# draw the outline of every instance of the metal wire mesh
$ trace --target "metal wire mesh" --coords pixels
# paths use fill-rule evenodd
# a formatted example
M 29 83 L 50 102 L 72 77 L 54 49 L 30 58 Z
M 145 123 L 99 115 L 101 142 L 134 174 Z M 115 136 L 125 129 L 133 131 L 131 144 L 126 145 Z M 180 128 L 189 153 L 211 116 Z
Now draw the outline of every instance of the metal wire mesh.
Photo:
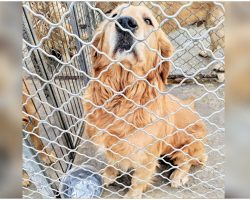
M 91 125 L 87 118 L 92 114 L 84 112 L 82 101 L 87 102 L 94 106 L 94 110 L 102 109 L 114 118 L 114 122 L 110 126 L 118 121 L 134 126 L 127 120 L 126 116 L 136 111 L 128 109 L 125 116 L 118 115 L 106 109 L 105 104 L 120 95 L 132 103 L 135 109 L 143 109 L 156 118 L 143 127 L 133 127 L 147 135 L 153 137 L 155 142 L 161 140 L 147 131 L 147 127 L 159 121 L 170 122 L 148 109 L 146 105 L 139 104 L 127 97 L 120 91 L 113 91 L 113 96 L 100 106 L 88 101 L 84 96 L 87 88 L 95 81 L 108 88 L 109 87 L 91 74 L 92 68 L 91 50 L 95 49 L 100 54 L 104 53 L 95 48 L 93 41 L 98 34 L 96 30 L 102 20 L 114 20 L 109 13 L 112 6 L 117 6 L 117 2 L 100 4 L 92 2 L 23 2 L 23 144 L 24 148 L 23 157 L 23 198 L 44 198 L 64 197 L 66 191 L 60 190 L 62 178 L 69 174 L 70 169 L 77 167 L 94 166 L 94 174 L 100 175 L 109 167 L 118 167 L 108 163 L 102 151 L 98 151 L 96 142 L 88 138 L 84 133 L 86 126 Z M 196 114 L 205 122 L 208 133 L 206 137 L 201 140 L 206 149 L 208 161 L 204 168 L 192 169 L 188 174 L 190 181 L 178 188 L 171 188 L 170 174 L 177 168 L 172 161 L 165 160 L 166 156 L 154 158 L 159 161 L 158 169 L 153 173 L 157 181 L 148 183 L 151 187 L 142 194 L 144 198 L 220 198 L 224 196 L 224 120 L 223 116 L 224 108 L 224 83 L 217 83 L 218 71 L 222 74 L 224 61 L 223 49 L 215 50 L 211 44 L 211 39 L 217 39 L 223 48 L 223 32 L 224 10 L 223 4 L 214 2 L 212 8 L 205 3 L 179 2 L 130 2 L 125 5 L 123 9 L 128 9 L 132 5 L 144 5 L 150 9 L 160 24 L 152 33 L 161 28 L 168 36 L 175 49 L 173 56 L 165 58 L 173 64 L 169 79 L 166 92 L 159 91 L 160 96 L 171 94 L 183 99 L 193 95 L 197 110 Z M 132 180 L 135 176 L 133 171 L 123 171 L 113 180 L 115 182 L 107 187 L 104 182 L 99 186 L 103 191 L 101 198 L 119 198 L 124 196 L 128 190 L 133 190 Z M 98 131 L 99 135 L 101 131 L 111 135 L 107 126 L 103 129 L 92 124 Z M 212 55 L 208 58 L 199 57 L 199 52 L 205 50 Z M 204 15 L 213 19 L 211 24 L 199 17 Z M 174 152 L 184 152 L 185 146 L 177 148 L 173 147 Z M 139 77 L 135 75 L 137 79 L 132 85 L 146 77 Z M 175 98 L 170 101 L 176 101 L 182 107 L 186 107 Z M 151 50 L 145 38 L 142 42 Z M 116 62 L 110 57 L 111 67 Z M 148 151 L 148 145 L 141 150 Z M 186 130 L 191 124 L 182 130 L 188 134 Z M 132 159 L 128 156 L 120 159 Z M 174 116 L 177 111 L 169 114 Z M 193 143 L 200 139 L 194 138 Z M 203 15 L 198 13 L 203 9 Z M 153 87 L 149 82 L 145 80 L 147 84 Z M 118 143 L 124 140 L 120 137 Z M 157 101 L 158 97 L 150 101 Z

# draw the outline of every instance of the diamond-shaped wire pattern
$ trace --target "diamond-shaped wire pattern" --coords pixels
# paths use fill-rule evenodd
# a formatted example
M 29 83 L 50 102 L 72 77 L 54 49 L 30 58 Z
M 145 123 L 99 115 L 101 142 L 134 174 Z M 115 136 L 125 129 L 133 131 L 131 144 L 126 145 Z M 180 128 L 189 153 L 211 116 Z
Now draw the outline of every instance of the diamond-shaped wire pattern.
M 111 18 L 110 13 L 119 3 L 115 2 L 104 3 L 84 2 L 23 2 L 23 9 L 23 146 L 23 198 L 45 198 L 66 197 L 71 189 L 73 182 L 62 183 L 68 177 L 73 177 L 71 173 L 74 169 L 82 169 L 86 172 L 92 172 L 89 178 L 102 177 L 96 190 L 102 191 L 101 196 L 93 196 L 97 198 L 122 198 L 127 194 L 134 194 L 138 192 L 135 185 L 148 185 L 147 190 L 142 193 L 143 198 L 223 198 L 224 191 L 224 82 L 218 83 L 218 72 L 223 77 L 224 67 L 224 57 L 223 53 L 224 43 L 224 9 L 223 4 L 215 2 L 132 2 L 126 3 L 122 9 L 129 9 L 131 5 L 147 6 L 160 24 L 150 34 L 162 29 L 174 47 L 173 55 L 167 58 L 161 56 L 161 52 L 156 52 L 162 58 L 153 69 L 140 76 L 113 59 L 96 47 L 93 43 L 99 33 L 95 31 L 102 21 L 108 20 L 117 23 L 116 18 Z M 120 69 L 135 77 L 135 81 L 117 91 L 101 79 L 103 74 L 112 69 L 112 65 L 119 65 Z M 171 62 L 172 66 L 166 90 L 162 91 L 146 79 L 148 75 L 160 66 L 163 61 Z M 142 103 L 126 95 L 126 90 L 142 81 L 153 91 L 159 94 L 147 101 Z M 188 163 L 192 161 L 200 162 L 187 149 L 196 144 L 202 145 L 208 158 L 206 164 L 201 167 L 192 167 L 190 171 L 183 170 Z M 107 57 L 110 63 L 97 77 L 92 74 L 92 50 Z M 95 84 L 104 88 L 110 95 L 103 103 L 96 103 L 86 96 L 86 91 Z M 199 119 L 195 121 L 180 129 L 172 120 L 183 108 L 192 112 Z M 149 107 L 152 103 L 160 101 L 166 95 L 169 103 L 177 105 L 177 109 L 163 115 Z M 118 100 L 121 97 L 130 107 L 123 113 L 116 113 L 109 103 Z M 203 137 L 197 137 L 189 131 L 201 121 L 205 123 L 207 134 Z M 150 130 L 155 125 L 165 124 L 173 130 L 163 136 L 159 137 Z M 192 141 L 177 147 L 168 139 L 180 133 L 188 137 Z M 132 116 L 141 111 L 151 119 L 145 124 L 139 125 L 130 120 Z M 172 150 L 160 157 L 155 155 L 152 151 L 153 146 L 160 143 Z M 148 138 L 151 142 L 141 147 L 128 138 L 133 134 Z M 110 123 L 103 126 L 98 122 L 89 119 L 95 118 L 99 111 L 106 117 L 112 119 Z M 180 184 L 173 176 L 177 169 L 184 176 L 189 178 L 188 183 Z M 129 135 L 124 138 L 123 133 L 116 133 L 114 126 L 129 127 Z M 108 147 L 98 140 L 104 134 L 108 135 L 110 139 L 115 141 Z M 176 160 L 169 160 L 173 155 L 180 155 L 185 157 L 185 162 L 176 165 Z M 148 175 L 138 176 L 138 169 L 142 169 L 145 174 L 151 173 L 151 165 L 154 169 L 152 175 L 154 181 L 149 181 Z M 116 149 L 125 146 L 134 150 L 122 155 Z M 147 154 L 150 160 L 142 165 L 138 156 Z M 141 41 L 136 41 L 134 46 L 142 42 L 151 51 L 158 51 L 152 49 L 145 39 Z M 115 158 L 112 163 L 108 161 L 105 152 L 111 152 Z M 138 168 L 131 169 L 121 166 L 127 162 Z M 206 52 L 210 56 L 206 58 L 199 56 L 200 51 Z M 82 182 L 81 189 L 82 193 L 73 194 L 77 197 L 86 192 Z M 186 104 L 173 96 L 181 99 L 194 98 Z M 95 134 L 88 137 L 85 130 L 94 130 Z M 111 171 L 118 174 L 107 176 L 107 171 Z M 77 180 L 82 181 L 85 179 L 79 176 Z M 112 184 L 106 185 L 108 179 Z M 84 110 L 85 106 L 92 110 Z M 195 110 L 191 108 L 194 102 Z M 180 187 L 174 189 L 175 184 Z M 92 193 L 89 188 L 87 192 Z

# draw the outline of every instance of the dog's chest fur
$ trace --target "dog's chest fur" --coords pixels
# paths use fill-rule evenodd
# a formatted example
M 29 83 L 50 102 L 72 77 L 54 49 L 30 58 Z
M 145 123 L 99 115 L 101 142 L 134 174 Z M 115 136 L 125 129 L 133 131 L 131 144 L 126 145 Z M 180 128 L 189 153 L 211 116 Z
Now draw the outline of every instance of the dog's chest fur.
M 128 135 L 134 135 L 134 137 L 139 137 L 139 132 L 135 130 L 140 129 L 142 130 L 156 118 L 152 114 L 152 112 L 157 112 L 153 106 L 155 106 L 157 100 L 156 95 L 159 95 L 154 88 L 150 87 L 146 81 L 140 80 L 139 81 L 129 73 L 127 72 L 116 70 L 110 70 L 99 79 L 103 83 L 97 82 L 92 82 L 86 91 L 84 100 L 85 99 L 89 100 L 89 103 L 84 103 L 84 108 L 88 125 L 85 131 L 89 136 L 94 139 L 96 143 L 103 145 L 107 148 L 112 146 L 112 150 L 121 153 L 121 152 L 128 153 L 126 152 L 133 149 L 133 147 L 127 143 L 120 140 L 125 138 L 129 140 L 134 140 L 134 138 Z M 119 145 L 114 145 L 117 141 Z M 136 145 L 145 145 L 139 143 Z M 141 137 L 145 137 L 145 135 Z

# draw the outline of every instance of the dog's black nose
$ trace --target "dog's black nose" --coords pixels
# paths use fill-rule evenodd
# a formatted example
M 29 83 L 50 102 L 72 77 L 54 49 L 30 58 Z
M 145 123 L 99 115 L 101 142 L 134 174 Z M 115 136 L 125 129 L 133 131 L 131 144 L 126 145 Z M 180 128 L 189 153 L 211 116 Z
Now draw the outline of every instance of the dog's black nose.
M 123 28 L 131 30 L 131 32 L 134 32 L 138 27 L 138 25 L 136 21 L 131 17 L 121 17 L 117 19 L 117 21 Z M 121 30 L 118 26 L 117 24 L 116 27 Z

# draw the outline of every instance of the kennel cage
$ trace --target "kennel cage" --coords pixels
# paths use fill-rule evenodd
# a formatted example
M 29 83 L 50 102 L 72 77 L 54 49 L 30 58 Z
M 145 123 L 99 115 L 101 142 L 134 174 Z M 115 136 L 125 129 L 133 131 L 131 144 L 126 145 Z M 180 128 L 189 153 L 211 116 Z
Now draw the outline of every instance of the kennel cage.
M 23 125 L 23 170 L 29 176 L 24 178 L 29 183 L 23 189 L 23 198 L 47 198 L 62 197 L 60 190 L 61 179 L 72 167 L 84 164 L 95 166 L 100 172 L 106 161 L 91 146 L 91 142 L 82 135 L 86 121 L 83 117 L 84 112 L 82 104 L 84 90 L 91 79 L 91 50 L 92 40 L 99 23 L 109 15 L 96 8 L 95 2 L 23 2 L 23 94 L 25 100 L 23 104 L 23 116 L 28 118 L 28 122 Z M 199 52 L 209 47 L 210 43 L 209 32 L 204 25 L 192 24 L 186 27 L 179 27 L 179 29 L 168 34 L 169 39 L 173 44 L 176 52 L 172 60 L 174 64 L 169 79 L 169 92 L 185 98 L 191 93 L 196 97 L 195 101 L 199 107 L 199 114 L 206 123 L 209 131 L 208 139 L 210 142 L 207 146 L 209 157 L 208 166 L 192 173 L 192 185 L 177 190 L 169 188 L 169 182 L 168 175 L 171 169 L 163 168 L 162 172 L 157 175 L 159 180 L 144 196 L 148 198 L 187 198 L 202 197 L 219 198 L 224 196 L 223 180 L 224 176 L 223 166 L 224 160 L 224 121 L 223 117 L 224 105 L 224 83 L 216 83 L 217 75 L 214 71 L 214 65 L 224 62 L 223 50 L 219 49 L 211 58 L 203 58 L 199 56 Z M 123 197 L 124 193 L 129 187 L 128 177 L 119 177 L 115 184 L 107 188 L 103 186 L 103 198 Z M 156 2 L 137 2 L 136 4 L 145 5 L 152 10 L 157 9 L 161 11 L 155 16 L 158 20 L 165 16 L 168 8 L 164 8 Z M 171 19 L 184 9 L 188 9 L 192 2 L 187 2 L 181 6 L 174 15 L 164 17 Z M 42 146 L 38 151 L 31 136 L 41 140 Z M 223 25 L 223 19 L 219 18 L 215 27 L 211 27 L 210 32 Z M 213 2 L 217 6 L 224 10 L 223 4 Z M 45 154 L 45 160 L 40 156 Z M 203 104 L 210 106 L 206 109 Z M 190 12 L 189 17 L 195 13 Z M 28 111 L 31 106 L 32 113 Z M 129 2 L 128 6 L 133 3 Z

